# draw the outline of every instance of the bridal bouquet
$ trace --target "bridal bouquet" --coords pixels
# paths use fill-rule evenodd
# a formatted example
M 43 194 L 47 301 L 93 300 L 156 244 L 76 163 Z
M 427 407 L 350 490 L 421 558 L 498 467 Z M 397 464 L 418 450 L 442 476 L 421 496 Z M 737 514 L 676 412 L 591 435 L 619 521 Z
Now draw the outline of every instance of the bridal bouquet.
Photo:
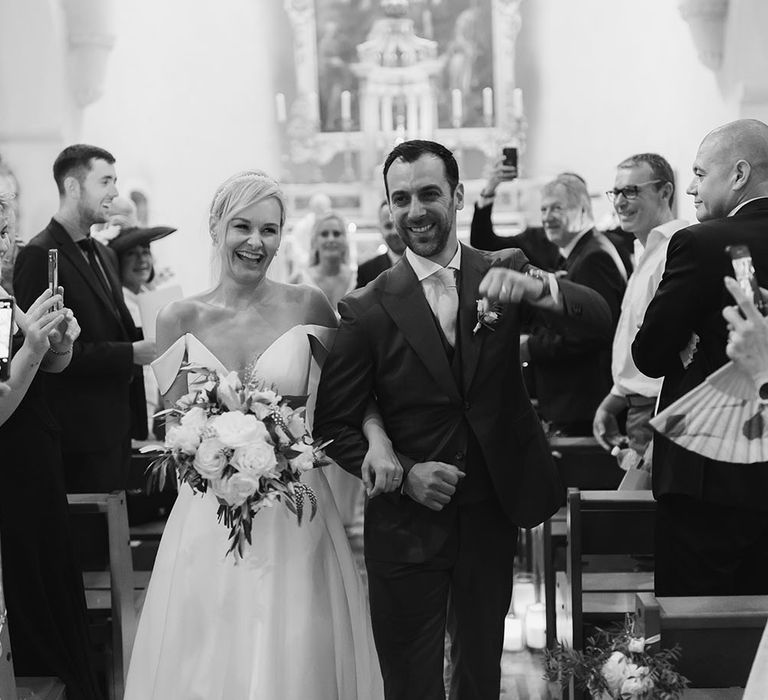
M 545 652 L 545 680 L 557 681 L 564 689 L 572 679 L 577 688 L 588 691 L 593 697 L 602 700 L 675 700 L 681 696 L 689 681 L 674 669 L 674 664 L 680 656 L 679 648 L 664 649 L 652 654 L 645 647 L 655 640 L 635 636 L 634 628 L 635 624 L 632 615 L 627 615 L 623 628 L 613 634 L 598 629 L 596 636 L 588 639 L 586 649 L 582 652 L 557 644 L 553 650 Z
M 305 500 L 310 501 L 310 520 L 316 514 L 317 500 L 311 489 L 300 481 L 302 474 L 310 469 L 329 463 L 321 449 L 328 443 L 320 445 L 309 436 L 305 421 L 306 397 L 281 396 L 253 374 L 243 383 L 235 371 L 224 374 L 196 365 L 185 365 L 182 371 L 205 376 L 202 386 L 182 397 L 175 406 L 160 414 L 179 417 L 179 423 L 169 428 L 161 454 L 149 468 L 149 486 L 157 484 L 161 490 L 169 473 L 174 473 L 197 493 L 205 493 L 210 489 L 219 501 L 218 520 L 229 528 L 231 545 L 227 553 L 242 557 L 246 542 L 250 545 L 253 518 L 260 509 L 281 501 L 302 522 Z

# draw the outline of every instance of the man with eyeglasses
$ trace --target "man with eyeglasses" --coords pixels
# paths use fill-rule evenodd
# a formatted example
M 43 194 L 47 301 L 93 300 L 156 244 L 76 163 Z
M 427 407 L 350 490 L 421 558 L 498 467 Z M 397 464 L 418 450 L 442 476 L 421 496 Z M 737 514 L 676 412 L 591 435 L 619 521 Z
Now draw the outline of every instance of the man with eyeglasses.
M 652 415 L 661 386 L 661 379 L 648 377 L 637 369 L 631 355 L 631 344 L 662 277 L 669 240 L 675 232 L 688 225 L 685 220 L 675 218 L 672 209 L 675 191 L 674 178 L 671 166 L 662 156 L 654 153 L 641 153 L 629 157 L 618 164 L 614 187 L 606 193 L 614 205 L 622 230 L 632 233 L 636 240 L 636 267 L 628 282 L 613 343 L 611 363 L 613 386 L 596 411 L 593 422 L 593 435 L 606 450 L 626 444 L 618 429 L 618 416 L 626 409 L 626 430 L 629 447 L 640 455 L 644 454 L 653 434 L 648 422 Z
M 611 385 L 610 358 L 611 341 L 618 317 L 627 279 L 626 269 L 615 247 L 605 236 L 594 229 L 591 201 L 584 179 L 570 173 L 562 173 L 543 187 L 541 204 L 542 222 L 548 240 L 557 246 L 564 260 L 565 279 L 592 288 L 604 298 L 611 311 L 611 333 L 607 336 L 595 334 L 586 328 L 571 328 L 566 332 L 553 328 L 544 318 L 538 320 L 528 336 L 521 336 L 521 361 L 530 363 L 541 416 L 550 423 L 550 432 L 564 436 L 591 436 L 594 412 Z
M 768 284 L 768 124 L 747 118 L 717 128 L 703 139 L 693 164 L 693 178 L 686 192 L 693 196 L 699 223 L 676 232 L 669 243 L 664 274 L 631 348 L 638 370 L 652 377 L 664 377 L 659 404 L 662 408 L 677 400 L 726 363 L 727 326 L 721 310 L 731 302 L 722 280 L 733 272 L 726 246 L 748 245 L 760 286 Z M 656 499 L 655 594 L 667 596 L 768 594 L 768 462 L 738 464 L 715 461 L 678 446 L 660 434 L 654 436 L 653 488 Z M 763 432 L 755 439 L 766 440 Z

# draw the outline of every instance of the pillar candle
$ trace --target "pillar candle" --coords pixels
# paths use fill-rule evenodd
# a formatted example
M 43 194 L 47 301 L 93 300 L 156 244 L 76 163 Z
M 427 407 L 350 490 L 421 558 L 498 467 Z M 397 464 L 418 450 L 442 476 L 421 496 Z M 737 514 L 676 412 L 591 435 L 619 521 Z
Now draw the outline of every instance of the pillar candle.
M 280 125 L 285 122 L 287 118 L 286 103 L 284 94 L 279 92 L 275 94 L 276 117 L 277 121 Z
M 463 116 L 462 111 L 462 96 L 461 92 L 458 88 L 454 88 L 451 93 L 452 119 L 454 126 L 461 126 Z
M 345 90 L 341 92 L 341 117 L 342 121 L 351 121 L 351 94 L 349 90 Z
M 485 87 L 482 91 L 482 106 L 484 118 L 489 121 L 493 118 L 493 91 L 491 87 Z
M 523 93 L 521 88 L 515 88 L 512 93 L 512 113 L 515 118 L 521 118 L 523 115 Z

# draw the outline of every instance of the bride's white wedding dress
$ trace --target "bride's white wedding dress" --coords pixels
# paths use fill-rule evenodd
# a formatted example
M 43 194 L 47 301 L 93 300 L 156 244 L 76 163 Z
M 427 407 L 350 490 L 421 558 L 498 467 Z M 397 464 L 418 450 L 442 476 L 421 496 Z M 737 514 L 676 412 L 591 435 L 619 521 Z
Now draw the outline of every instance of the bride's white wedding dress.
M 201 497 L 183 484 L 164 531 L 135 640 L 127 682 L 125 700 L 374 700 L 383 697 L 381 676 L 373 642 L 366 598 L 334 501 L 322 469 L 311 470 L 303 478 L 319 499 L 316 518 L 298 525 L 295 517 L 282 504 L 260 510 L 253 522 L 253 542 L 240 562 L 227 554 L 229 530 L 216 520 L 218 504 L 211 492 Z M 307 324 L 290 329 L 271 344 L 255 363 L 257 373 L 285 395 L 309 395 L 312 403 L 320 369 L 313 356 L 325 351 L 333 330 Z M 153 364 L 163 394 L 174 380 L 184 359 L 212 369 L 226 370 L 219 361 L 193 334 L 184 335 Z

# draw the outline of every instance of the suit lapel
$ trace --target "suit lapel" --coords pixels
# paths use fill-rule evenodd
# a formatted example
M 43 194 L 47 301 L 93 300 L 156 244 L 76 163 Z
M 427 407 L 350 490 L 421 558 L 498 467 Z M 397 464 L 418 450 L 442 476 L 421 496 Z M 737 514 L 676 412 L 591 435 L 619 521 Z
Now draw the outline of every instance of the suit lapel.
M 483 329 L 475 335 L 474 330 L 477 323 L 477 304 L 479 284 L 490 266 L 488 259 L 467 246 L 462 246 L 462 253 L 459 296 L 459 313 L 458 324 L 464 395 L 467 395 L 476 371 L 480 355 L 488 329 Z
M 448 396 L 458 401 L 462 400 L 447 357 L 434 321 L 434 317 L 418 280 L 407 260 L 403 258 L 388 274 L 381 300 L 382 305 L 433 378 L 444 390 Z
M 107 295 L 102 285 L 95 276 L 95 272 L 91 268 L 80 249 L 60 224 L 54 220 L 50 228 L 51 234 L 58 245 L 62 254 L 72 265 L 91 289 L 95 296 L 99 298 L 109 311 L 114 315 L 119 318 L 114 302 Z

